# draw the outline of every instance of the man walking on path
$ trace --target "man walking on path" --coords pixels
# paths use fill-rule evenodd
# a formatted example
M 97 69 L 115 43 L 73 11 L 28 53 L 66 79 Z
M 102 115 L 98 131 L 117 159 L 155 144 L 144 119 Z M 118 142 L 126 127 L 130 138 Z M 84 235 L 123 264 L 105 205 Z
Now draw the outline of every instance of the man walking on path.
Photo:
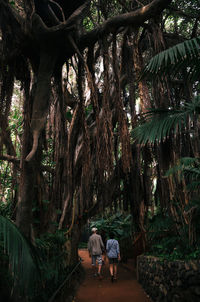
M 94 276 L 98 275 L 99 278 L 102 279 L 101 273 L 102 263 L 102 254 L 105 249 L 101 236 L 97 234 L 97 228 L 93 227 L 95 228 L 92 228 L 92 234 L 89 239 L 88 243 L 88 247 L 89 255 L 92 259 L 92 264 Z M 98 264 L 98 271 L 96 275 L 96 272 L 96 261 Z

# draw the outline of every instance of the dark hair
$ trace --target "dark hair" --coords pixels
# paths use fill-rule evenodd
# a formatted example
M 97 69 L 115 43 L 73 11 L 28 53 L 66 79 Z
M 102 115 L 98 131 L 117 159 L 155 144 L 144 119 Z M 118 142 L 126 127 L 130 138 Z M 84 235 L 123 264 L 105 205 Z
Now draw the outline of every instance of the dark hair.
M 115 233 L 112 231 L 109 232 L 109 237 L 110 239 L 114 239 L 115 237 Z

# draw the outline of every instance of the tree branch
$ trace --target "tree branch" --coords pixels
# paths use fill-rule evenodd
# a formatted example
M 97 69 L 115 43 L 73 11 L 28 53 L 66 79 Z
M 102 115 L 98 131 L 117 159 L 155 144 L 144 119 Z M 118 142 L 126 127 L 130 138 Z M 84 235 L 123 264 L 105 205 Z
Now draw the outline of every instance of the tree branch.
M 52 38 L 52 35 L 56 35 L 55 36 L 63 34 L 61 33 L 66 33 L 71 31 L 76 28 L 77 19 L 78 20 L 83 19 L 85 16 L 89 7 L 89 5 L 90 1 L 86 1 L 84 4 L 74 11 L 74 13 L 64 22 L 58 25 L 50 27 L 50 28 L 46 26 L 38 14 L 34 13 L 32 19 L 32 25 L 33 23 L 32 29 L 35 34 L 43 34 L 48 36 L 49 34 Z
M 170 4 L 172 0 L 154 0 L 149 4 L 135 11 L 115 16 L 105 21 L 102 25 L 91 31 L 80 36 L 79 41 L 79 48 L 83 48 L 82 49 L 86 47 L 90 44 L 95 43 L 98 39 L 103 37 L 106 34 L 112 33 L 114 32 L 121 27 L 125 27 L 131 25 L 135 27 L 141 26 L 144 22 L 151 18 L 155 17 L 155 15 L 159 14 Z
M 6 154 L 7 155 L 2 155 L 0 156 L 0 160 L 4 160 L 15 163 L 15 164 L 19 164 L 20 160 L 20 159 L 14 156 L 13 156 Z

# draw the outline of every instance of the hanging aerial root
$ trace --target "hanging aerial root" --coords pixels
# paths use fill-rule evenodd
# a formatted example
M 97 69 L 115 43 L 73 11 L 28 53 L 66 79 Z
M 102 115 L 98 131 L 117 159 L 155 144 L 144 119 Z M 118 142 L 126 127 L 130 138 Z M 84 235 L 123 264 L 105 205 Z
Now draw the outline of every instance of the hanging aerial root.
M 28 155 L 26 156 L 25 160 L 26 162 L 30 162 L 33 158 L 37 150 L 39 137 L 40 132 L 38 131 L 34 131 L 33 134 L 33 144 L 32 149 Z

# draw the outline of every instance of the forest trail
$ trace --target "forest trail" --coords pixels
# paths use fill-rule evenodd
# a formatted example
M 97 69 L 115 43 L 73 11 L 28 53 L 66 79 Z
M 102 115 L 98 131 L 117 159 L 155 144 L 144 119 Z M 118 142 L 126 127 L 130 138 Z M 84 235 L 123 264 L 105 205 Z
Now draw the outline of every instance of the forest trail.
M 141 286 L 136 279 L 136 273 L 133 267 L 126 266 L 122 264 L 119 264 L 118 269 L 118 280 L 112 283 L 109 276 L 108 259 L 105 265 L 103 265 L 102 270 L 103 279 L 99 280 L 97 277 L 93 277 L 91 265 L 91 260 L 88 255 L 88 250 L 80 250 L 79 253 L 80 256 L 83 260 L 82 264 L 86 272 L 85 279 L 79 288 L 76 296 L 74 300 L 76 302 L 152 302 L 147 296 Z

